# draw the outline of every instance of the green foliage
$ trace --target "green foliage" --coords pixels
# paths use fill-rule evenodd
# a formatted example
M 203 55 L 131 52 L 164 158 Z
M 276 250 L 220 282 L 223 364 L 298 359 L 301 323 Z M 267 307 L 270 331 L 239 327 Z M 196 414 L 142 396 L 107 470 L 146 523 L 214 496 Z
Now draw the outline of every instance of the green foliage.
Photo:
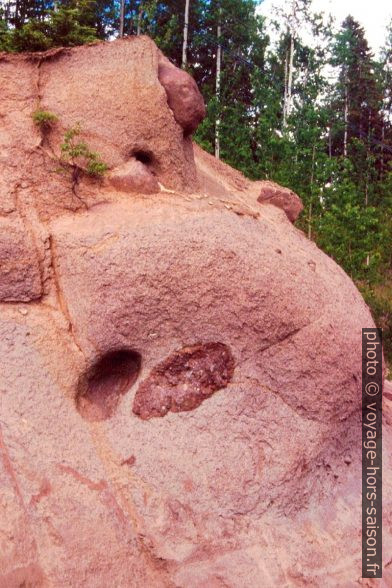
M 54 47 L 79 45 L 97 40 L 96 30 L 88 24 L 88 17 L 91 13 L 92 7 L 95 3 L 90 0 L 73 0 L 52 6 L 50 2 L 46 5 L 40 14 L 25 21 L 18 17 L 15 27 L 8 27 L 6 33 L 6 45 L 4 49 L 10 51 L 43 51 Z M 5 33 L 1 34 L 0 27 L 0 43 L 5 44 L 1 40 Z M 4 30 L 4 20 L 2 26 Z
M 83 14 L 90 9 L 91 3 L 89 0 L 76 0 L 75 2 L 71 2 L 69 6 L 61 6 L 56 10 L 51 11 L 50 16 L 48 31 L 52 46 L 74 46 L 95 41 L 96 37 L 95 32 L 93 28 L 83 23 Z
M 32 21 L 27 23 L 21 28 L 13 31 L 12 38 L 12 44 L 13 50 L 18 52 L 23 51 L 43 51 L 52 47 L 52 40 L 46 23 L 41 23 Z
M 12 51 L 12 36 L 7 25 L 6 21 L 1 18 L 1 12 L 0 14 L 0 51 L 4 51 L 8 52 Z
M 78 139 L 78 138 L 81 133 L 81 128 L 79 124 L 67 130 L 64 135 L 64 142 L 61 144 L 62 160 L 76 168 L 84 171 L 89 175 L 96 177 L 102 177 L 108 169 L 107 164 L 103 161 L 98 153 L 91 151 L 86 142 Z
M 51 127 L 58 119 L 58 118 L 54 113 L 40 109 L 38 109 L 32 113 L 32 117 L 35 124 L 43 130 Z
M 325 212 L 318 221 L 317 232 L 317 240 L 320 247 L 333 257 L 354 279 L 376 274 L 380 260 L 380 256 L 377 250 L 379 238 L 379 222 L 376 209 L 372 207 L 362 208 L 349 200 L 338 206 L 334 204 L 331 209 Z M 369 266 L 365 263 L 369 255 Z
M 359 283 L 358 286 L 366 302 L 370 307 L 374 320 L 378 327 L 383 329 L 383 347 L 385 358 L 391 369 L 392 367 L 392 281 L 386 281 L 384 285 L 376 284 L 370 285 L 367 283 Z
M 103 176 L 107 172 L 108 168 L 107 164 L 103 162 L 100 158 L 99 154 L 93 152 L 89 154 L 88 159 L 86 171 L 90 176 L 99 177 Z

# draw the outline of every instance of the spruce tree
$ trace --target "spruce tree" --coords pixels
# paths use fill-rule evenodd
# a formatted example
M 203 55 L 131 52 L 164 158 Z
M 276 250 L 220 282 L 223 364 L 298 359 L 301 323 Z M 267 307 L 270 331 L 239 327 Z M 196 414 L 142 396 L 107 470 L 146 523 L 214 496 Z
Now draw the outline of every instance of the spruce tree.
M 355 182 L 361 192 L 365 202 L 369 203 L 369 187 L 372 179 L 371 174 L 372 165 L 380 166 L 380 150 L 378 144 L 381 140 L 382 120 L 381 107 L 382 99 L 375 72 L 375 64 L 367 42 L 363 28 L 349 15 L 343 23 L 341 29 L 336 38 L 332 63 L 339 68 L 339 78 L 333 107 L 335 114 L 335 118 L 332 122 L 332 151 L 334 155 L 342 155 L 349 158 L 353 165 L 353 173 L 355 177 Z

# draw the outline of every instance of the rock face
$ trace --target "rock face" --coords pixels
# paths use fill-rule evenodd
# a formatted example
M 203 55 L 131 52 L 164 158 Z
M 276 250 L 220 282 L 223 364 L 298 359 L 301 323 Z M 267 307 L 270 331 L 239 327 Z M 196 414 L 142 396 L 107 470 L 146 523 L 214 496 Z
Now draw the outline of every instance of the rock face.
M 40 298 L 43 292 L 42 287 L 39 263 L 32 236 L 21 220 L 16 217 L 10 216 L 10 218 L 0 218 L 0 301 L 5 302 L 29 302 Z
M 259 200 L 266 183 L 252 182 L 192 144 L 188 134 L 203 113 L 194 85 L 178 74 L 187 89 L 183 113 L 170 99 L 170 85 L 162 87 L 161 54 L 149 39 L 140 37 L 35 56 L 1 56 L 0 201 L 0 403 L 0 587 L 38 586 L 105 587 L 253 588 L 257 586 L 353 586 L 360 582 L 361 482 L 361 328 L 374 325 L 368 309 L 348 276 L 292 224 L 299 204 L 291 195 Z M 56 171 L 64 130 L 81 123 L 81 136 L 111 167 L 105 179 Z M 391 552 L 391 441 L 392 401 L 386 396 L 384 435 L 384 554 Z M 49 130 L 41 132 L 30 118 L 38 103 L 59 117 Z M 391 585 L 391 571 L 386 557 L 382 587 Z M 274 193 L 288 194 L 274 184 Z

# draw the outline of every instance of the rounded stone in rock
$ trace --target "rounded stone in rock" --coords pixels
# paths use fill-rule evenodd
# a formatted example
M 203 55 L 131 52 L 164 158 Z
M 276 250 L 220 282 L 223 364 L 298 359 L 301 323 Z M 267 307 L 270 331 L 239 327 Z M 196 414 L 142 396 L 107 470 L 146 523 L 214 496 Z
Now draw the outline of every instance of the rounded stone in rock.
M 273 182 L 267 181 L 262 182 L 262 187 L 257 201 L 263 204 L 271 204 L 280 208 L 285 212 L 289 220 L 294 223 L 303 209 L 303 205 L 301 200 L 298 195 L 291 190 L 283 187 Z
M 174 66 L 168 59 L 161 54 L 159 58 L 158 76 L 159 80 L 166 92 L 169 106 L 173 112 L 175 119 L 184 130 L 185 134 L 192 134 L 206 115 L 206 110 L 203 98 L 199 91 L 196 83 L 190 75 Z

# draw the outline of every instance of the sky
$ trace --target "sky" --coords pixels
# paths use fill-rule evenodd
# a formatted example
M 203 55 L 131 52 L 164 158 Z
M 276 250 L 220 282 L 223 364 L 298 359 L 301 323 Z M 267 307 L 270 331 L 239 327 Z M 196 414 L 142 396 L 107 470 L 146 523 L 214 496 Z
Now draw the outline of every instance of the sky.
M 386 27 L 392 16 L 392 0 L 313 0 L 312 7 L 315 12 L 329 12 L 336 18 L 337 24 L 340 24 L 349 13 L 364 27 L 369 45 L 373 52 L 377 54 L 386 37 Z M 264 0 L 257 11 L 266 16 L 271 13 L 273 5 L 282 6 L 286 0 Z

